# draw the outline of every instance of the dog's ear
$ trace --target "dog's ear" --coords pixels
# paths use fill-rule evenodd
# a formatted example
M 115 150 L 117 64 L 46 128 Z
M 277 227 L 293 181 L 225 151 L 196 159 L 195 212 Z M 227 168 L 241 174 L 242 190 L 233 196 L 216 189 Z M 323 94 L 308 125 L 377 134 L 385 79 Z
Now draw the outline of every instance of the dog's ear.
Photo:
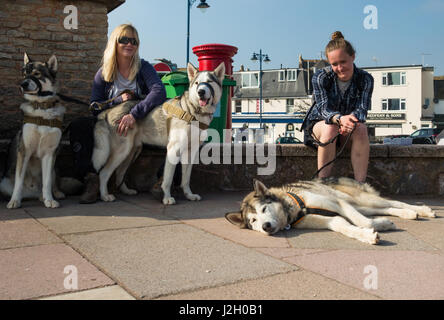
M 54 73 L 57 72 L 58 64 L 57 59 L 55 55 L 52 55 L 49 59 L 47 63 L 48 66 Z
M 269 192 L 266 186 L 260 181 L 256 179 L 253 179 L 254 190 L 257 197 L 258 196 L 265 196 L 270 193 Z
M 24 54 L 24 63 L 25 67 L 30 61 L 31 63 L 31 61 L 26 52 Z
M 222 83 L 225 77 L 225 63 L 223 62 L 221 62 L 218 67 L 214 70 L 214 72 L 216 76 L 220 81 L 220 83 Z
M 240 212 L 231 212 L 225 214 L 225 218 L 231 223 L 243 229 L 246 228 L 246 225 L 244 221 L 243 222 L 242 213 Z
M 198 71 L 190 62 L 188 62 L 187 69 L 188 77 L 190 82 L 193 80 L 196 75 Z

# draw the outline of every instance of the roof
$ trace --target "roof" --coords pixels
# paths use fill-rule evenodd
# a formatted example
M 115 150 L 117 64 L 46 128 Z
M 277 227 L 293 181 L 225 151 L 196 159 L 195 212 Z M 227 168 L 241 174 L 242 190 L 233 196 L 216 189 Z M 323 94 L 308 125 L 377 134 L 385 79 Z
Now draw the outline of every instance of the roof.
M 92 2 L 97 2 L 105 4 L 107 8 L 108 13 L 109 13 L 114 10 L 114 9 L 118 7 L 126 1 L 127 0 L 89 0 Z
M 262 95 L 264 99 L 277 98 L 287 98 L 307 96 L 306 87 L 306 71 L 295 68 L 287 68 L 292 70 L 297 69 L 297 81 L 279 81 L 279 71 L 285 71 L 285 69 L 279 70 L 271 70 L 263 71 L 262 86 Z M 259 87 L 253 88 L 242 88 L 242 73 L 234 72 L 233 77 L 237 84 L 235 88 L 234 87 L 233 99 L 238 99 L 247 98 L 256 99 L 260 96 Z

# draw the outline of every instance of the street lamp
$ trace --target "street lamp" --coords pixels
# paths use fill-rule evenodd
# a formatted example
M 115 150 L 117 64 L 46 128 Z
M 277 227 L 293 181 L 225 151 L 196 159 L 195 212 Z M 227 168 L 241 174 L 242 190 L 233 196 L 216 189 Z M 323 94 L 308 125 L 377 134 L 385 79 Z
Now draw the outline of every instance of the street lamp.
M 255 53 L 253 53 L 251 60 L 254 61 L 260 60 L 259 61 L 260 70 L 259 75 L 259 79 L 260 97 L 260 127 L 262 130 L 262 61 L 266 63 L 268 63 L 271 61 L 268 56 L 268 54 L 264 54 L 262 53 L 262 49 L 260 49 L 259 54 Z
M 188 64 L 189 60 L 189 51 L 190 33 L 190 10 L 193 4 L 194 4 L 196 0 L 187 0 L 187 43 L 186 64 Z M 206 0 L 200 0 L 200 4 L 197 6 L 201 11 L 203 13 L 210 7 L 206 2 Z

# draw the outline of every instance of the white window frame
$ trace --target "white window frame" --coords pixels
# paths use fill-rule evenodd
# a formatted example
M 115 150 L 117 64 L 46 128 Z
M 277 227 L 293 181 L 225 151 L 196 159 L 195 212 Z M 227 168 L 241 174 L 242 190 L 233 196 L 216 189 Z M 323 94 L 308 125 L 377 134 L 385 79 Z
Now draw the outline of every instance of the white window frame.
M 387 112 L 405 112 L 406 110 L 406 99 L 404 98 L 384 98 L 386 99 L 381 99 L 381 110 Z M 393 100 L 395 99 L 399 100 L 399 109 L 397 110 L 390 110 L 388 109 L 389 105 L 389 100 Z M 384 107 L 385 104 L 385 109 Z
M 285 70 L 280 70 L 278 76 L 278 82 L 284 82 L 286 79 L 285 74 Z
M 259 72 L 246 72 L 242 73 L 241 83 L 241 87 L 244 88 L 258 88 L 259 86 Z M 253 86 L 251 85 L 252 81 L 251 82 L 252 77 L 255 73 L 257 76 L 257 85 Z M 249 76 L 249 84 L 244 86 L 244 76 Z
M 287 72 L 287 81 L 296 81 L 297 79 L 297 69 L 288 69 Z
M 407 84 L 406 77 L 406 72 L 400 71 L 394 71 L 392 72 L 383 72 L 382 75 L 382 86 L 404 86 Z M 400 73 L 400 85 L 388 84 L 388 74 L 391 73 Z M 384 81 L 385 79 L 385 83 L 384 85 Z

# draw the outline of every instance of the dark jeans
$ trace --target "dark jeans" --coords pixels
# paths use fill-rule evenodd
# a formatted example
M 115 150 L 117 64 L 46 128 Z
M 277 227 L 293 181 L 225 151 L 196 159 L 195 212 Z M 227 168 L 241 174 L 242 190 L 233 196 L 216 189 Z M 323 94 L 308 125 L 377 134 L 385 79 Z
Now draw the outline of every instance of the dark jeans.
M 94 129 L 97 119 L 94 117 L 83 117 L 75 119 L 71 122 L 69 130 L 70 145 L 74 156 L 74 176 L 81 181 L 83 181 L 86 175 L 91 172 L 96 173 L 91 160 L 94 146 Z

